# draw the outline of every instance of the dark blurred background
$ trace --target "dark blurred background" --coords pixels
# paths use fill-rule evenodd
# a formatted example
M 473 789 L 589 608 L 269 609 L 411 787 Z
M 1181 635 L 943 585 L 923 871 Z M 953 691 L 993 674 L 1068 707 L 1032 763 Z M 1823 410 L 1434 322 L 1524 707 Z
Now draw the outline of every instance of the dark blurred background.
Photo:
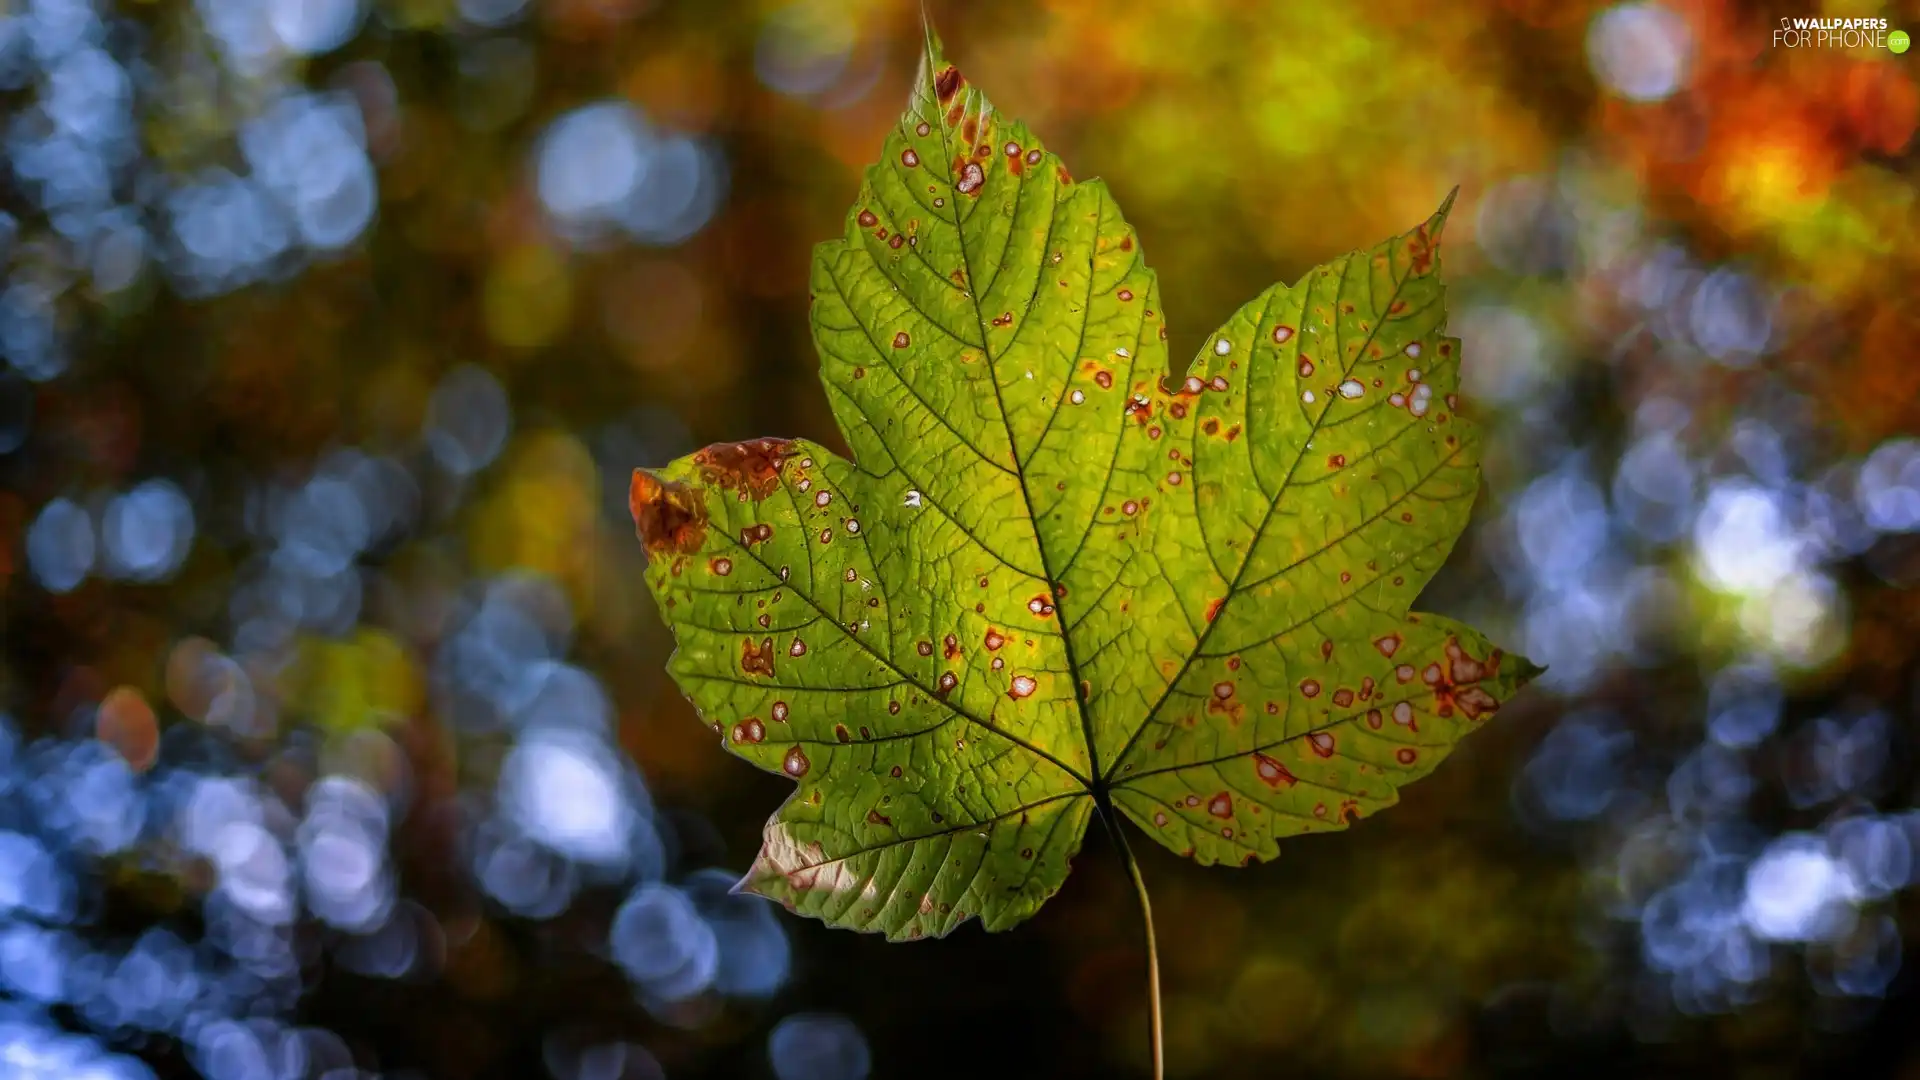
M 833 234 L 906 95 L 918 45 L 918 5 L 890 0 L 6 0 L 0 39 L 0 1080 L 469 1078 L 839 1080 L 905 1077 L 1123 1077 L 1143 1074 L 1145 997 L 1138 917 L 1110 846 L 1095 829 L 1062 895 L 1016 932 L 889 946 L 728 894 L 787 785 L 723 755 L 662 673 L 670 643 L 646 593 L 623 496 L 629 472 L 720 439 L 802 434 L 840 446 L 815 377 L 804 284 L 811 244 Z M 1252 870 L 1202 870 L 1143 844 L 1164 953 L 1172 1077 L 1920 1077 L 1914 977 L 1902 951 L 1920 928 L 1920 826 L 1912 748 L 1920 697 L 1920 55 L 1880 44 L 1775 46 L 1782 16 L 1869 16 L 1920 33 L 1920 6 L 1841 0 L 1794 9 L 1703 0 L 1389 0 L 1373 5 L 1233 0 L 933 3 L 951 55 L 1085 177 L 1106 177 L 1160 272 L 1179 357 L 1266 284 L 1411 227 L 1461 184 L 1445 257 L 1468 390 L 1490 430 L 1477 522 L 1425 600 L 1552 667 L 1547 677 L 1392 811 Z

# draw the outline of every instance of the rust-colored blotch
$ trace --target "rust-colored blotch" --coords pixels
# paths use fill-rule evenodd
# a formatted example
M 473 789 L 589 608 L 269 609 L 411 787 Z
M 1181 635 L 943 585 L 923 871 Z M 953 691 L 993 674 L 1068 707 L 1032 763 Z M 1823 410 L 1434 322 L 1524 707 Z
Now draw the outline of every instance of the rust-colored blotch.
M 693 460 L 707 482 L 726 489 L 739 489 L 757 502 L 777 490 L 780 467 L 794 450 L 791 440 L 775 438 L 761 438 L 740 442 L 712 444 L 697 452 Z
M 1260 780 L 1270 787 L 1277 788 L 1284 786 L 1291 787 L 1298 781 L 1286 767 L 1272 757 L 1256 752 L 1253 756 L 1256 772 Z
M 796 745 L 789 749 L 783 759 L 782 766 L 782 771 L 791 777 L 797 779 L 804 776 L 810 768 L 810 761 L 800 746 Z
M 745 674 L 766 677 L 773 677 L 775 673 L 773 643 L 771 638 L 764 638 L 757 648 L 750 637 L 742 639 L 741 660 L 741 669 Z
M 687 485 L 659 479 L 647 471 L 635 469 L 630 484 L 629 505 L 638 536 L 648 554 L 691 554 L 700 548 L 704 540 L 706 512 L 696 493 Z

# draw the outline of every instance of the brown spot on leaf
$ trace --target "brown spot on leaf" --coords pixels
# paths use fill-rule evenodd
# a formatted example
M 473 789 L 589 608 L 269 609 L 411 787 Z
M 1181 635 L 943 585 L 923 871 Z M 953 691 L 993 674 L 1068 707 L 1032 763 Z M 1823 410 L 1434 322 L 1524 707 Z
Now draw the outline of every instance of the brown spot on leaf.
M 790 748 L 783 760 L 782 769 L 789 776 L 797 779 L 805 775 L 810 767 L 810 762 L 801 747 L 797 745 Z
M 1209 602 L 1205 614 L 1205 619 L 1209 624 L 1215 619 L 1226 602 L 1226 598 L 1215 598 Z
M 1225 792 L 1219 792 L 1207 804 L 1208 813 L 1219 818 L 1229 818 L 1233 815 L 1232 798 Z
M 1435 245 L 1429 234 L 1427 226 L 1423 222 L 1408 240 L 1407 248 L 1410 260 L 1410 271 L 1416 275 L 1424 275 L 1432 270 L 1435 252 Z
M 1255 752 L 1252 756 L 1257 776 L 1270 787 L 1278 789 L 1283 786 L 1290 787 L 1297 783 L 1297 779 L 1277 760 L 1264 754 Z
M 637 534 L 649 556 L 662 553 L 689 554 L 698 550 L 704 541 L 706 512 L 696 493 L 688 485 L 659 479 L 644 470 L 635 470 L 630 484 L 629 503 Z
M 766 498 L 777 488 L 780 468 L 793 451 L 791 439 L 762 438 L 740 442 L 713 444 L 697 452 L 692 459 L 707 482 L 725 489 L 737 489 L 756 501 Z
M 836 724 L 834 729 L 837 740 L 841 743 L 849 743 L 853 740 L 849 729 L 843 724 Z
M 743 638 L 741 665 L 743 672 L 749 675 L 772 677 L 775 673 L 774 664 L 773 643 L 771 637 L 763 639 L 757 649 L 751 638 Z
M 1457 637 L 1448 639 L 1445 649 L 1449 667 L 1443 673 L 1438 665 L 1430 665 L 1423 674 L 1424 681 L 1434 687 L 1436 715 L 1451 716 L 1456 708 L 1473 721 L 1498 710 L 1501 703 L 1477 683 L 1496 674 L 1503 655 L 1499 649 L 1493 650 L 1484 662 L 1465 653 Z
M 964 77 L 956 66 L 950 65 L 941 70 L 935 77 L 935 89 L 938 101 L 944 105 L 952 99 L 964 83 Z

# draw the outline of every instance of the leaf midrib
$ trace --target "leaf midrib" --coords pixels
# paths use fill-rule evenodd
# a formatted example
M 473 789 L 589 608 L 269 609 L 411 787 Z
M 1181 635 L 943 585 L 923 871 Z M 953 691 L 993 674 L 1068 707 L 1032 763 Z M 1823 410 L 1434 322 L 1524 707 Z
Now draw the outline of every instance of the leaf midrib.
M 1071 691 L 1081 723 L 1083 741 L 1088 757 L 1088 777 L 1082 777 L 1070 770 L 1091 794 L 1105 788 L 1107 780 L 1102 776 L 1088 703 L 1079 688 L 1084 680 L 1068 627 L 1066 598 L 1058 594 L 1058 583 L 1039 529 L 1039 520 L 1016 435 L 997 376 L 998 357 L 985 330 L 989 316 L 981 306 L 982 285 L 975 274 L 961 211 L 960 192 L 948 181 L 955 197 L 948 199 L 965 275 L 970 287 L 965 290 L 974 312 L 976 325 L 982 328 L 983 352 L 987 361 L 987 372 L 1012 456 L 1026 518 L 1031 528 L 1034 544 L 1061 629 L 1060 638 L 1066 658 Z M 945 144 L 951 149 L 954 132 L 944 113 L 934 109 Z M 1036 274 L 1034 288 L 1022 313 L 1022 325 L 1034 306 L 1044 271 Z M 986 98 L 978 89 L 967 87 L 960 92 L 972 94 L 978 103 L 982 127 L 986 119 Z M 1015 188 L 1015 211 L 1009 223 L 1009 246 L 1025 184 Z M 931 81 L 936 75 L 928 64 L 922 79 Z M 938 102 L 937 89 L 923 81 L 923 90 L 936 90 L 931 100 Z M 1104 202 L 1100 222 L 1096 222 L 1095 243 L 1097 251 L 1099 224 L 1104 221 Z M 1089 255 L 1089 290 L 1095 272 Z M 1081 336 L 1084 341 L 1086 309 L 1083 305 Z M 984 191 L 970 197 L 977 208 Z M 1053 210 L 1057 213 L 1059 200 L 1055 197 Z M 1049 237 L 1054 219 L 1049 214 Z

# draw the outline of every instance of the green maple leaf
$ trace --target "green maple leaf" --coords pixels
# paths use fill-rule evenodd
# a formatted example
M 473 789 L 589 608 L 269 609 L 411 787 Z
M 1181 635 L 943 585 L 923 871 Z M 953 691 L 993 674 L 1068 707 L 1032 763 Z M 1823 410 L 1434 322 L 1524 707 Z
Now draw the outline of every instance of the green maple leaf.
M 731 752 L 796 781 L 742 887 L 832 924 L 902 938 L 943 935 L 973 916 L 997 931 L 1030 917 L 1062 884 L 1092 816 L 1119 814 L 1171 849 L 1209 864 L 1274 858 L 1282 837 L 1335 830 L 1389 805 L 1541 670 L 1456 621 L 1408 609 L 1464 529 L 1478 485 L 1478 437 L 1456 405 L 1460 342 L 1446 335 L 1438 246 L 1447 206 L 1409 233 L 1265 291 L 1220 327 L 1185 373 L 1169 379 L 1165 324 L 1154 275 L 1103 182 L 1076 182 L 1025 126 L 996 112 L 948 61 L 931 31 L 914 95 L 847 217 L 844 236 L 815 249 L 811 317 L 826 389 L 854 460 L 799 439 L 717 445 L 633 478 L 630 504 L 649 555 L 648 582 L 679 642 L 669 670 Z

